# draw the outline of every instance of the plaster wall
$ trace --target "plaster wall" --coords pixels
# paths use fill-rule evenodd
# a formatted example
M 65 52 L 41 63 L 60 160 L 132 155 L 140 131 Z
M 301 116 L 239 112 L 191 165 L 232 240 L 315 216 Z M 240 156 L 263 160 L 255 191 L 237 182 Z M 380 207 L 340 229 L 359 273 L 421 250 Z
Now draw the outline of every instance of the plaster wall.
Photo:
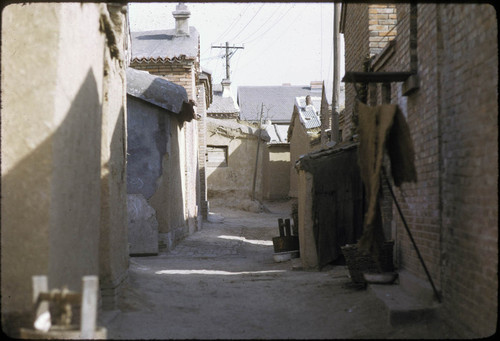
M 182 130 L 176 119 L 170 118 L 170 129 L 166 133 L 168 137 L 168 142 L 166 148 L 166 153 L 161 157 L 162 172 L 160 176 L 156 181 L 156 191 L 148 200 L 151 206 L 155 209 L 157 218 L 160 244 L 160 250 L 170 250 L 181 239 L 187 234 L 186 218 L 186 196 L 185 150 L 185 139 L 184 130 Z
M 156 218 L 158 222 L 158 232 L 164 237 L 160 239 L 160 246 L 162 250 L 172 248 L 177 240 L 185 234 L 185 163 L 183 159 L 184 151 L 181 146 L 185 146 L 183 132 L 175 115 L 147 102 L 128 96 L 128 150 L 129 156 L 127 172 L 128 194 L 142 194 L 156 212 Z
M 293 124 L 293 132 L 290 141 L 290 166 L 289 171 L 290 183 L 289 196 L 293 198 L 298 198 L 298 174 L 295 168 L 295 164 L 300 157 L 300 156 L 319 149 L 321 147 L 320 143 L 314 146 L 311 146 L 311 139 L 302 123 L 300 121 L 299 115 L 293 115 L 295 116 Z
M 127 101 L 128 117 L 127 115 L 128 141 L 127 190 L 128 194 L 142 194 L 146 199 L 150 199 L 157 190 L 157 181 L 164 170 L 162 167 L 162 160 L 165 154 L 171 153 L 172 145 L 170 130 L 172 125 L 177 125 L 175 118 L 172 120 L 170 115 L 166 110 L 132 96 L 128 96 Z
M 199 136 L 203 130 L 204 121 L 203 111 L 198 109 L 202 103 L 198 101 L 198 90 L 197 86 L 198 76 L 200 72 L 199 65 L 194 59 L 183 59 L 179 61 L 175 60 L 165 63 L 143 63 L 131 62 L 131 68 L 147 71 L 151 74 L 159 76 L 184 87 L 187 92 L 189 100 L 193 100 L 196 104 L 195 111 L 201 116 L 202 126 L 198 129 L 199 122 L 195 120 L 183 124 L 176 133 L 173 128 L 171 134 L 177 133 L 178 145 L 179 150 L 173 153 L 179 153 L 180 171 L 180 178 L 175 174 L 163 175 L 160 181 L 165 188 L 170 187 L 165 193 L 160 187 L 158 193 L 150 199 L 150 203 L 156 209 L 160 235 L 160 247 L 169 249 L 189 233 L 192 233 L 202 227 L 202 197 L 205 193 L 204 180 L 199 177 L 203 176 L 199 168 L 201 164 L 198 159 L 200 153 L 199 149 L 203 149 L 203 137 Z M 165 159 L 166 166 L 175 167 L 172 160 Z M 180 196 L 177 187 L 182 185 L 182 196 Z M 168 185 L 164 182 L 173 180 L 178 182 Z M 184 200 L 181 210 L 179 200 Z M 168 198 L 167 193 L 175 196 Z M 182 213 L 182 223 L 179 218 Z M 156 207 L 162 208 L 160 212 Z M 169 201 L 177 201 L 169 204 Z M 205 201 L 205 211 L 207 206 Z
M 228 163 L 227 167 L 215 167 L 207 165 L 207 172 L 208 194 L 209 198 L 230 193 L 241 196 L 250 197 L 252 194 L 254 173 L 257 153 L 257 136 L 248 134 L 241 134 L 237 133 L 231 134 L 221 134 L 213 130 L 213 127 L 207 127 L 207 145 L 228 146 Z M 256 197 L 261 199 L 262 195 L 262 173 L 263 155 L 265 146 L 263 141 L 261 141 L 258 158 L 258 168 L 255 187 Z
M 107 13 L 107 5 L 99 4 L 36 4 L 25 5 L 12 4 L 5 8 L 2 14 L 2 210 L 1 260 L 2 264 L 2 320 L 4 331 L 16 333 L 18 327 L 31 324 L 31 276 L 36 275 L 48 275 L 50 288 L 67 285 L 70 290 L 80 291 L 82 276 L 100 274 L 99 252 L 100 230 L 102 223 L 101 197 L 103 166 L 101 151 L 108 144 L 100 141 L 111 131 L 118 131 L 117 136 L 123 134 L 123 129 L 112 127 L 124 113 L 119 95 L 109 92 L 115 99 L 105 109 L 102 104 L 103 99 L 106 40 L 105 34 L 100 30 L 100 18 Z M 122 148 L 116 159 L 110 156 L 109 163 L 117 162 L 116 170 L 123 169 L 124 153 Z M 122 207 L 118 204 L 110 210 L 118 221 Z M 106 272 L 113 267 L 118 278 L 125 270 L 114 263 Z M 110 126 L 102 132 L 103 117 Z M 113 184 L 113 192 L 123 192 L 117 184 Z M 116 145 L 122 145 L 120 138 L 115 137 Z M 118 94 L 122 89 L 123 82 L 117 88 Z
M 206 186 L 207 182 L 206 175 L 206 123 L 207 111 L 206 107 L 207 103 L 205 86 L 200 83 L 197 87 L 198 92 L 196 110 L 201 117 L 198 122 L 198 166 L 199 176 L 198 180 L 199 184 L 199 189 L 197 194 L 199 197 L 199 209 L 201 217 L 200 220 L 208 218 L 208 207 L 207 190 Z M 210 89 L 206 91 L 211 91 L 211 87 Z
M 115 309 L 117 296 L 122 286 L 128 279 L 129 252 L 128 248 L 126 170 L 127 131 L 126 118 L 127 114 L 126 109 L 125 52 L 127 28 L 125 12 L 126 8 L 119 4 L 110 4 L 106 6 L 109 13 L 109 24 L 113 30 L 116 47 L 120 52 L 119 54 L 112 54 L 109 48 L 105 49 L 104 62 L 103 94 L 102 115 L 101 162 L 101 221 L 99 247 L 99 275 L 103 309 Z M 107 37 L 108 47 L 110 43 L 109 37 Z
M 186 122 L 183 127 L 185 142 L 185 172 L 186 186 L 185 190 L 186 206 L 186 217 L 185 217 L 188 227 L 188 233 L 193 233 L 201 227 L 201 210 L 199 210 L 200 194 L 199 186 L 200 184 L 199 180 L 198 153 L 198 120 L 193 120 L 190 122 Z
M 318 269 L 318 259 L 315 239 L 313 231 L 313 194 L 314 188 L 313 175 L 303 170 L 299 170 L 298 179 L 298 224 L 300 255 L 302 266 L 307 269 Z
M 290 145 L 281 145 L 266 144 L 263 165 L 263 194 L 265 199 L 273 200 L 278 199 L 283 199 L 288 197 L 290 186 Z

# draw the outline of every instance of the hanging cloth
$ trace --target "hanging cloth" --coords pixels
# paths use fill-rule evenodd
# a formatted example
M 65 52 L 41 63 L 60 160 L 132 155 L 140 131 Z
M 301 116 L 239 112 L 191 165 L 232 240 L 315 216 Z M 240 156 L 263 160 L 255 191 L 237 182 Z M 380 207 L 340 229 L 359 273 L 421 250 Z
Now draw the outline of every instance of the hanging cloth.
M 360 175 L 365 186 L 367 202 L 367 210 L 365 214 L 363 234 L 358 243 L 358 248 L 363 252 L 378 256 L 384 241 L 384 237 L 379 215 L 378 196 L 380 185 L 380 175 L 384 152 L 386 148 L 391 162 L 391 172 L 396 186 L 400 186 L 403 182 L 416 182 L 417 178 L 414 162 L 414 151 L 409 129 L 405 119 L 398 106 L 387 104 L 371 107 L 358 101 L 357 106 L 359 115 L 358 119 L 359 147 L 358 160 L 360 167 Z

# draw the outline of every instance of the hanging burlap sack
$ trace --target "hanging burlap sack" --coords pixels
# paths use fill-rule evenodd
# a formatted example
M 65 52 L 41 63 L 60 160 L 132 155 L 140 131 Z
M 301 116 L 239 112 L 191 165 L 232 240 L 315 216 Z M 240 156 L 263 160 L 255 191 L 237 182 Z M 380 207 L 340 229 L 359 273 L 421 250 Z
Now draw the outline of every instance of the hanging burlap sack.
M 389 104 L 372 107 L 359 102 L 357 105 L 359 116 L 358 131 L 360 144 L 359 145 L 358 159 L 362 180 L 365 186 L 367 202 L 367 210 L 365 214 L 363 235 L 358 242 L 358 247 L 360 251 L 378 256 L 382 247 L 384 239 L 378 202 L 378 194 L 380 187 L 380 175 L 384 153 L 386 149 L 386 144 L 391 163 L 391 171 L 397 186 L 406 181 L 416 181 L 416 171 L 414 165 L 414 152 L 409 129 L 404 118 L 398 106 Z

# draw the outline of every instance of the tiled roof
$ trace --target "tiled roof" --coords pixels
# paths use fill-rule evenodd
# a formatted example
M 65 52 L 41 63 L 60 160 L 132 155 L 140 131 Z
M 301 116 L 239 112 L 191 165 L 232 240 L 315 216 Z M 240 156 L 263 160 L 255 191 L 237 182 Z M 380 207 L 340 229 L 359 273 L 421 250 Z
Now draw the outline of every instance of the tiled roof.
M 127 94 L 136 97 L 174 113 L 179 114 L 183 108 L 183 103 L 188 101 L 188 96 L 185 88 L 169 81 L 161 77 L 152 75 L 145 71 L 141 71 L 130 68 L 126 68 L 127 86 Z
M 295 97 L 295 104 L 289 128 L 287 132 L 287 138 L 290 142 L 294 129 L 295 117 L 298 115 L 301 123 L 304 127 L 308 135 L 312 138 L 316 137 L 320 131 L 321 125 L 321 120 L 320 116 L 321 110 L 321 97 L 311 97 L 312 105 L 306 106 L 306 96 Z
M 287 143 L 287 134 L 289 126 L 290 125 L 280 124 L 269 124 L 265 126 L 265 129 L 268 134 L 270 138 L 270 139 L 269 143 L 273 144 L 274 143 Z
M 176 59 L 196 59 L 198 56 L 199 34 L 194 27 L 190 27 L 190 36 L 175 36 L 176 29 L 138 32 L 131 32 L 132 61 L 139 62 L 151 62 L 149 61 L 159 62 L 172 61 Z
M 237 104 L 232 97 L 222 97 L 222 87 L 219 83 L 213 86 L 213 100 L 211 104 L 207 110 L 207 114 L 224 114 L 239 113 L 239 108 Z
M 310 86 L 286 86 L 242 86 L 238 87 L 237 99 L 240 110 L 240 119 L 250 121 L 258 121 L 260 116 L 261 104 L 264 104 L 263 118 L 268 119 L 278 123 L 290 123 L 291 118 L 296 97 L 309 95 L 314 96 L 321 96 L 321 89 L 315 90 L 311 90 Z
M 300 117 L 301 122 L 306 129 L 316 128 L 321 126 L 320 112 L 321 108 L 321 97 L 311 97 L 312 105 L 306 105 L 306 101 L 305 96 L 301 96 L 296 98 L 296 103 Z

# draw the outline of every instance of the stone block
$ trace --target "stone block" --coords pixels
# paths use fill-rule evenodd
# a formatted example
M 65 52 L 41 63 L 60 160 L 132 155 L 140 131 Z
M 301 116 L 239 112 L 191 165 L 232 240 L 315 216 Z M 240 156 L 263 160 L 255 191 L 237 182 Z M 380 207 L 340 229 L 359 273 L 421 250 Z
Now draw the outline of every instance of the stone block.
M 129 194 L 127 197 L 128 223 L 129 245 L 130 243 L 129 255 L 149 255 L 158 254 L 158 223 L 156 219 L 156 212 L 148 203 L 142 194 Z

